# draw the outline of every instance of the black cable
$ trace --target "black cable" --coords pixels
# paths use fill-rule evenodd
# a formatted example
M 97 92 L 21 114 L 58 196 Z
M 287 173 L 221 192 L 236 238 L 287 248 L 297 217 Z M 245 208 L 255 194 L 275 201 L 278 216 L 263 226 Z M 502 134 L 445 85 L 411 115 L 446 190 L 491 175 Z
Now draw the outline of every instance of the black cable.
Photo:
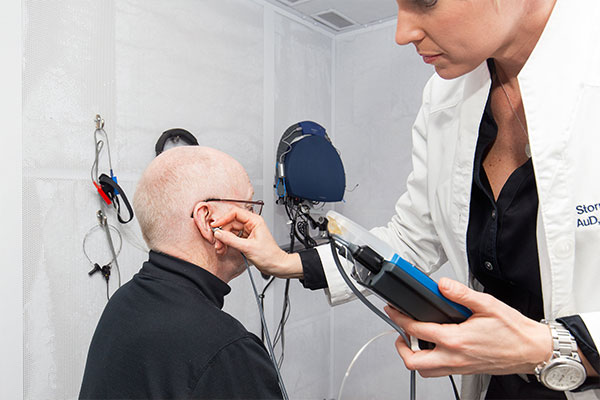
M 295 200 L 288 197 L 284 203 L 284 208 L 288 217 L 292 221 L 293 233 L 295 238 L 306 248 L 311 248 L 317 246 L 316 241 L 310 237 L 308 229 L 310 222 L 305 214 L 301 212 L 301 205 L 297 203 L 298 199 Z M 298 222 L 298 218 L 302 219 L 302 221 Z
M 316 241 L 310 237 L 309 231 L 310 223 L 307 217 L 302 211 L 301 205 L 298 199 L 286 198 L 283 203 L 285 211 L 291 222 L 290 233 L 290 243 L 289 254 L 294 251 L 296 239 L 306 248 L 311 248 L 317 245 Z M 285 326 L 291 314 L 291 303 L 289 295 L 290 287 L 290 280 L 287 278 L 284 293 L 284 298 L 282 308 L 281 316 L 274 338 L 273 344 L 274 348 L 279 342 L 281 347 L 281 354 L 278 363 L 280 367 L 283 363 L 285 352 Z
M 293 220 L 290 209 L 289 210 L 290 205 L 287 203 L 293 201 L 290 199 L 286 199 L 283 204 L 287 215 L 290 220 Z
M 242 254 L 249 277 L 256 301 L 259 312 L 261 323 L 265 331 L 266 341 L 269 356 L 272 362 L 277 374 L 279 384 L 282 394 L 283 400 L 289 400 L 289 398 L 281 374 L 280 369 L 275 359 L 274 351 L 269 335 L 265 318 L 264 313 L 264 309 L 260 305 L 259 297 L 251 270 L 246 257 L 242 252 Z
M 372 311 L 390 325 L 393 329 L 397 331 L 410 347 L 410 340 L 403 330 L 386 315 L 368 300 L 366 298 L 356 287 L 351 281 L 343 267 L 337 253 L 338 248 L 334 237 L 330 235 L 330 244 L 334 260 L 339 273 L 345 282 L 356 296 L 362 302 Z M 415 400 L 416 398 L 415 371 L 410 371 L 410 399 Z M 351 258 L 351 254 L 346 247 L 340 245 L 339 249 L 343 248 L 345 252 L 345 256 L 347 259 Z
M 274 348 L 281 341 L 281 355 L 277 364 L 282 365 L 284 357 L 285 345 L 285 325 L 291 313 L 291 305 L 289 295 L 290 280 L 287 278 L 284 293 L 284 298 L 280 320 L 274 337 L 273 344 Z M 295 244 L 295 238 L 302 242 L 296 231 L 296 221 L 298 217 L 298 212 L 293 200 L 287 197 L 283 202 L 284 208 L 288 217 L 291 221 L 290 238 L 290 246 L 289 253 L 293 252 Z M 262 293 L 259 296 L 261 304 L 264 310 L 264 300 L 266 291 L 270 285 L 274 282 L 275 277 L 271 277 L 263 289 Z M 261 339 L 264 343 L 265 337 L 264 327 L 261 326 Z
M 294 231 L 294 235 L 297 240 L 305 247 L 303 248 L 308 248 L 313 247 L 309 245 L 302 235 L 298 230 L 298 228 L 297 224 L 302 223 L 297 221 L 296 226 Z
M 273 277 L 272 275 L 269 280 L 266 285 L 265 285 L 261 294 L 263 294 L 264 295 L 269 286 L 270 286 L 275 279 L 274 275 Z
M 296 239 L 303 244 L 306 249 L 312 247 L 306 242 L 305 237 L 303 233 L 303 227 L 306 222 L 304 221 L 298 221 L 299 218 L 305 220 L 305 217 L 301 213 L 301 203 L 295 204 L 293 199 L 291 200 L 292 204 L 292 209 L 288 214 L 291 220 L 290 244 L 290 248 L 289 252 L 292 253 L 294 250 L 294 239 Z
M 297 229 L 298 233 L 302 236 L 302 242 L 306 248 L 312 248 L 317 246 L 316 242 L 310 235 L 310 222 L 306 215 L 301 216 L 302 221 L 297 222 Z
M 285 318 L 282 322 L 281 327 L 282 327 L 281 332 L 280 339 L 281 337 L 281 356 L 279 360 L 279 365 L 282 366 L 283 364 L 284 357 L 285 353 L 285 336 L 284 332 L 285 326 L 291 314 L 291 303 L 289 297 L 289 291 L 286 291 L 285 298 L 286 296 L 286 306 L 287 310 Z
M 289 295 L 290 280 L 286 278 L 286 283 L 284 293 L 284 299 L 282 307 L 282 311 L 279 323 L 277 327 L 273 342 L 273 348 L 281 341 L 281 355 L 277 363 L 281 366 L 284 358 L 285 344 L 285 325 L 291 313 L 291 305 Z M 292 222 L 290 232 L 290 246 L 289 253 L 293 253 L 296 238 L 295 225 L 298 214 L 297 212 L 293 215 L 293 211 L 289 208 L 294 206 L 289 204 L 288 201 L 284 201 L 283 205 L 286 213 Z M 261 306 L 264 310 L 264 300 L 266 291 L 270 285 L 274 282 L 275 277 L 271 277 L 263 289 L 262 293 L 259 296 Z M 261 325 L 261 341 L 265 343 L 265 327 Z
M 284 358 L 285 344 L 285 331 L 284 333 L 285 325 L 289 318 L 291 311 L 291 304 L 289 298 L 289 293 L 290 281 L 291 280 L 287 279 L 284 294 L 284 299 L 281 318 L 277 329 L 274 337 L 273 346 L 276 346 L 277 343 L 281 342 L 281 355 L 278 361 L 278 365 L 281 367 Z
M 390 325 L 393 329 L 397 331 L 410 347 L 410 340 L 403 330 L 396 324 L 392 320 L 369 301 L 365 297 L 350 280 L 343 267 L 337 253 L 338 248 L 335 242 L 335 238 L 330 235 L 330 244 L 334 261 L 339 272 L 345 282 L 356 296 L 362 302 L 372 311 Z M 410 399 L 415 400 L 416 398 L 415 371 L 410 371 Z M 344 249 L 346 258 L 351 258 L 351 254 L 346 247 L 341 246 L 339 247 Z
M 271 284 L 272 284 L 275 279 L 275 277 L 271 277 L 267 283 L 263 288 L 262 292 L 259 296 L 260 302 L 262 309 L 264 309 L 264 300 L 266 291 Z M 261 323 L 261 340 L 264 344 L 265 340 L 264 331 L 264 328 Z
M 356 296 L 362 302 L 372 311 L 381 318 L 389 325 L 400 334 L 408 345 L 410 345 L 410 341 L 403 329 L 396 324 L 386 315 L 368 300 L 365 297 L 356 287 L 352 282 L 341 264 L 337 251 L 339 249 L 344 249 L 346 256 L 351 257 L 350 252 L 343 246 L 338 247 L 334 237 L 330 237 L 330 244 L 332 251 L 334 261 L 339 272 L 345 282 Z
M 345 282 L 356 296 L 362 302 L 377 315 L 397 331 L 410 347 L 410 340 L 403 330 L 386 315 L 370 302 L 366 298 L 356 287 L 351 281 L 343 267 L 337 253 L 338 246 L 335 242 L 335 236 L 329 235 L 334 261 L 339 272 Z M 416 378 L 415 371 L 410 371 L 410 396 L 411 400 L 416 399 Z M 453 388 L 456 400 L 461 400 L 453 378 L 452 375 L 449 375 Z M 346 258 L 351 258 L 351 254 L 345 246 L 338 247 L 344 249 Z
M 281 355 L 278 361 L 278 365 L 281 366 L 284 358 L 285 344 L 285 325 L 290 315 L 291 308 L 289 296 L 290 279 L 286 279 L 286 283 L 284 293 L 284 298 L 280 320 L 276 332 L 273 343 L 274 348 L 281 341 Z M 296 224 L 299 213 L 297 207 L 294 214 L 288 210 L 286 204 L 286 212 L 288 212 L 288 216 L 292 217 L 292 221 L 290 231 L 290 246 L 289 253 L 293 253 L 295 244 L 296 234 Z
M 455 397 L 456 400 L 460 400 L 460 398 L 458 390 L 452 375 L 449 375 L 449 378 L 451 382 L 453 390 Z
M 274 339 L 274 346 L 278 343 L 280 339 L 283 339 L 284 334 L 281 328 L 284 327 L 289 317 L 290 311 L 289 293 L 290 281 L 289 279 L 286 279 L 286 283 L 284 291 L 284 299 L 283 304 L 282 313 Z M 282 342 L 282 348 L 283 346 L 283 340 Z

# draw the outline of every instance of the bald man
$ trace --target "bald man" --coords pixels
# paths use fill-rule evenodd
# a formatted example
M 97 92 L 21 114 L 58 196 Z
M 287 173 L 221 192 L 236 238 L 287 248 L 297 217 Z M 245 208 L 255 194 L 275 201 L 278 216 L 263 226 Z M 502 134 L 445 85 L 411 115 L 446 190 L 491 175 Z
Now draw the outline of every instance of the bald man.
M 282 399 L 276 372 L 261 341 L 245 329 L 240 322 L 222 310 L 224 298 L 231 290 L 227 283 L 244 271 L 244 265 L 241 253 L 215 240 L 209 223 L 236 207 L 263 207 L 252 200 L 253 188 L 243 167 L 227 154 L 204 146 L 175 147 L 159 155 L 146 169 L 138 184 L 134 199 L 134 207 L 144 238 L 150 249 L 149 259 L 135 276 L 112 296 L 101 317 L 90 346 L 79 399 Z

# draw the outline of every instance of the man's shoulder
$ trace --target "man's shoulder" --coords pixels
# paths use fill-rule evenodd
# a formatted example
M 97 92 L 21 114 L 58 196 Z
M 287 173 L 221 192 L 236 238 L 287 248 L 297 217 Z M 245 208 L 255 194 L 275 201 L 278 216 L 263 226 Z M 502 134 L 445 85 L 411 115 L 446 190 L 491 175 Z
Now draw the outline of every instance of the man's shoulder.
M 194 326 L 196 333 L 200 333 L 208 335 L 214 335 L 224 341 L 230 341 L 245 337 L 250 333 L 247 330 L 239 320 L 222 310 L 209 304 L 205 304 L 195 310 L 191 309 L 187 309 L 178 316 L 180 327 L 189 327 Z
M 260 341 L 255 335 L 248 333 L 246 336 L 233 340 L 215 351 L 213 355 L 203 366 L 199 372 L 197 381 L 193 392 L 195 397 L 206 398 L 247 398 L 278 399 L 282 397 L 277 378 L 277 374 L 266 350 Z M 239 371 L 245 371 L 240 375 Z
M 98 328 L 110 329 L 114 334 L 118 331 L 125 331 L 133 334 L 127 335 L 130 339 L 148 343 L 162 341 L 169 337 L 178 338 L 177 343 L 188 346 L 192 346 L 209 341 L 216 345 L 215 340 L 223 343 L 247 336 L 249 332 L 237 319 L 220 309 L 200 292 L 186 287 L 179 287 L 171 282 L 162 282 L 158 285 L 153 282 L 152 290 L 156 293 L 149 294 L 147 288 L 143 288 L 144 284 L 144 277 L 137 274 L 134 278 L 118 290 L 111 298 L 104 311 L 99 323 Z

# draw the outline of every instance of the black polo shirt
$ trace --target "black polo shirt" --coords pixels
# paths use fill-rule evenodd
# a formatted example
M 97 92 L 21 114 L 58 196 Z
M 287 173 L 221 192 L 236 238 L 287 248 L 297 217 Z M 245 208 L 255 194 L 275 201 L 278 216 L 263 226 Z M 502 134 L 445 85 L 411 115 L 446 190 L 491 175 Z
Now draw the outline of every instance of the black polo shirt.
M 150 251 L 149 259 L 135 276 L 112 296 L 101 317 L 91 342 L 79 398 L 84 399 L 282 399 L 274 367 L 262 343 L 256 336 L 246 330 L 239 321 L 223 311 L 224 296 L 231 291 L 228 285 L 202 268 L 171 256 Z

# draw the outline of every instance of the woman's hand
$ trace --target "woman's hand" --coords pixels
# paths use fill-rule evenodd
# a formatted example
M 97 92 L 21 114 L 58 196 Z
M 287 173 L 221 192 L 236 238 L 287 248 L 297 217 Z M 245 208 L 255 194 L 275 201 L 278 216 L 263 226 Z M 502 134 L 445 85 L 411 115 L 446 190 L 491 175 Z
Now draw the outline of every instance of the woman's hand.
M 263 273 L 281 278 L 302 278 L 303 272 L 300 258 L 297 253 L 288 254 L 278 246 L 261 216 L 237 207 L 230 212 L 211 223 L 211 227 L 222 227 L 223 229 L 215 231 L 215 238 L 224 244 L 240 251 Z M 240 232 L 239 236 L 234 235 L 231 231 Z
M 407 334 L 437 344 L 433 350 L 412 351 L 400 337 L 396 342 L 396 347 L 407 368 L 411 370 L 416 370 L 424 377 L 435 377 L 453 374 L 469 374 L 484 373 L 497 375 L 518 373 L 531 374 L 538 364 L 549 359 L 552 352 L 552 338 L 548 326 L 530 319 L 492 296 L 472 290 L 458 282 L 447 278 L 442 278 L 439 283 L 440 292 L 449 299 L 470 308 L 474 315 L 461 324 L 442 324 L 418 322 L 406 316 L 388 305 L 385 309 L 392 320 L 405 330 Z

